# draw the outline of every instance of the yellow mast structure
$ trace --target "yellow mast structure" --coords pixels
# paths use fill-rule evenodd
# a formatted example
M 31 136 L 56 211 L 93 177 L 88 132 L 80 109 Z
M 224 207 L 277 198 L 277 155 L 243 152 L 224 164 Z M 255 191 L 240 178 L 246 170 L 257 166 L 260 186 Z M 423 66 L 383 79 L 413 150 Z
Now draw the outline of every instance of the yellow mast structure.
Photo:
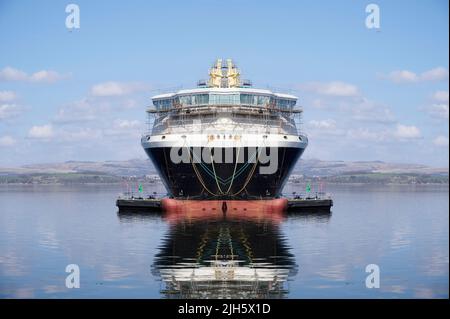
M 233 63 L 231 59 L 227 59 L 226 67 L 222 67 L 222 59 L 217 59 L 216 62 L 210 70 L 209 73 L 210 79 L 209 77 L 208 85 L 209 87 L 218 88 L 235 88 L 241 86 L 240 76 L 240 72 Z M 224 75 L 223 69 L 226 68 L 226 72 Z
M 220 88 L 223 76 L 222 71 L 222 59 L 217 59 L 217 60 L 214 66 L 210 70 L 209 74 L 210 78 L 208 82 L 208 85 L 211 87 Z
M 239 71 L 233 63 L 231 59 L 227 59 L 227 71 L 228 87 L 231 88 L 240 87 L 241 83 L 240 82 L 240 73 Z

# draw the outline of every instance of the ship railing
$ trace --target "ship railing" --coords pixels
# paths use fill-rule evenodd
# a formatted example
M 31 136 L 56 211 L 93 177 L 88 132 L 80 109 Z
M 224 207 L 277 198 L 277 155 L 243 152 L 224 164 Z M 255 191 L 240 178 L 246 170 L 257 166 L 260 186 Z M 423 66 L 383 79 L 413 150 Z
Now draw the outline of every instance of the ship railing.
M 283 115 L 263 114 L 245 114 L 234 112 L 222 112 L 218 113 L 213 111 L 211 112 L 205 112 L 206 110 L 200 113 L 190 114 L 175 114 L 153 118 L 152 121 L 156 126 L 160 123 L 169 123 L 172 125 L 179 125 L 197 123 L 199 122 L 207 124 L 213 124 L 220 119 L 225 118 L 231 119 L 233 121 L 239 123 L 251 123 L 262 124 L 266 123 L 269 125 L 279 125 L 286 123 L 291 126 L 296 126 L 297 123 L 301 125 L 301 117 L 295 118 Z
M 166 119 L 165 121 L 161 121 L 155 122 L 155 127 L 161 125 L 167 128 L 172 127 L 186 126 L 199 125 L 221 125 L 219 118 L 215 117 L 202 117 L 204 118 L 192 119 L 186 119 L 178 120 Z M 235 126 L 246 125 L 254 125 L 274 127 L 285 128 L 295 127 L 295 123 L 291 121 L 273 120 L 256 119 L 252 118 L 231 118 L 231 122 L 227 122 Z
M 153 89 L 148 91 L 148 92 L 152 92 L 154 94 L 164 94 L 169 93 L 176 92 L 183 89 L 183 85 L 175 85 L 177 86 L 166 87 Z
M 295 89 L 289 88 L 285 88 L 268 85 L 266 85 L 265 88 L 266 89 L 275 93 L 285 93 L 293 95 L 297 92 L 298 93 Z
M 303 126 L 298 122 L 290 121 L 284 122 L 279 120 L 273 121 L 269 121 L 249 119 L 239 119 L 239 122 L 232 122 L 231 125 L 233 125 L 235 131 L 242 130 L 253 133 L 270 132 L 281 134 L 285 133 L 304 136 L 308 136 L 303 130 Z M 203 119 L 199 121 L 190 120 L 171 120 L 167 119 L 164 121 L 160 120 L 156 120 L 153 122 L 148 121 L 148 129 L 147 133 L 158 134 L 168 133 L 178 131 L 201 131 L 210 128 L 219 127 L 223 124 L 218 123 L 216 118 L 211 118 L 207 119 Z
M 253 108 L 250 112 L 241 112 L 241 108 L 228 108 L 224 107 L 219 109 L 214 107 L 207 107 L 203 108 L 194 108 L 191 113 L 181 113 L 179 112 L 167 114 L 163 116 L 154 117 L 149 114 L 148 121 L 148 132 L 155 134 L 175 130 L 178 128 L 189 130 L 196 129 L 200 126 L 204 129 L 208 126 L 212 127 L 221 125 L 220 120 L 224 118 L 230 120 L 229 124 L 236 126 L 236 128 L 245 127 L 245 129 L 255 131 L 251 129 L 255 127 L 258 132 L 270 129 L 277 129 L 281 132 L 287 132 L 290 134 L 300 134 L 303 125 L 301 117 L 301 113 L 297 113 L 292 116 L 288 113 L 274 114 L 257 112 L 257 109 Z
M 291 108 L 278 108 L 273 106 L 265 105 L 264 106 L 258 105 L 248 104 L 238 103 L 240 104 L 220 105 L 202 104 L 192 105 L 188 105 L 184 104 L 180 105 L 180 106 L 162 109 L 156 109 L 155 107 L 151 106 L 147 108 L 147 112 L 153 114 L 160 115 L 164 115 L 169 113 L 174 114 L 181 113 L 186 114 L 190 114 L 210 112 L 218 112 L 223 113 L 228 112 L 248 114 L 254 114 L 263 112 L 266 113 L 280 113 L 286 115 L 293 115 L 304 112 L 302 106 L 298 106 Z
M 325 192 L 313 192 L 309 193 L 303 192 L 302 193 L 290 194 L 283 194 L 283 196 L 293 199 L 302 200 L 308 199 L 309 200 L 313 199 L 320 200 L 332 199 L 332 194 Z
M 290 123 L 280 123 L 280 121 L 246 121 L 223 124 L 216 121 L 201 121 L 197 122 L 191 121 L 173 121 L 169 120 L 164 122 L 156 123 L 155 124 L 152 130 L 152 134 L 173 133 L 179 131 L 197 132 L 212 128 L 216 128 L 221 131 L 243 131 L 251 133 L 271 132 L 281 134 L 285 133 L 290 134 L 298 134 L 299 130 L 295 126 Z M 227 126 L 233 126 L 232 130 L 228 129 Z

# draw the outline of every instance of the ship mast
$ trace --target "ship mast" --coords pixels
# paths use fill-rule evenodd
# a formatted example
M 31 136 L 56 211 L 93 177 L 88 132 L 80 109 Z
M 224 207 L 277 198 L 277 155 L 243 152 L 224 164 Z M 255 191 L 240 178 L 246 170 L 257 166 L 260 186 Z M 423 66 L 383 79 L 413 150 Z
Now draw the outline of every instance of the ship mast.
M 241 87 L 240 73 L 231 59 L 227 59 L 225 65 L 223 64 L 222 59 L 217 59 L 215 63 L 208 73 L 210 77 L 208 82 L 208 86 L 214 88 L 236 88 Z

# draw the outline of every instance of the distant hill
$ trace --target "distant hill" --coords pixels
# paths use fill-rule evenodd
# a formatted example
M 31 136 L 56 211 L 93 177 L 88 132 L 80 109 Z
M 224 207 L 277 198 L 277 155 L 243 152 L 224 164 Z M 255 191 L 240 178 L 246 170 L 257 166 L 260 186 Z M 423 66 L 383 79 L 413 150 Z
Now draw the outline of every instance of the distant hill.
M 294 169 L 290 180 L 296 182 L 307 179 L 320 179 L 338 183 L 399 183 L 403 184 L 416 183 L 448 183 L 448 168 L 437 168 L 416 164 L 409 164 L 389 163 L 378 161 L 357 161 L 353 162 L 343 161 L 324 161 L 313 159 L 302 159 Z M 50 184 L 55 183 L 118 183 L 125 177 L 131 177 L 144 178 L 153 182 L 158 179 L 154 168 L 149 159 L 133 159 L 125 161 L 105 161 L 101 162 L 81 161 L 71 161 L 59 163 L 36 164 L 10 168 L 0 168 L 0 183 Z
M 104 161 L 100 162 L 86 161 L 69 161 L 61 163 L 50 163 L 26 165 L 15 168 L 0 168 L 0 175 L 13 174 L 53 174 L 76 173 L 90 173 L 94 172 L 104 174 L 115 176 L 140 176 L 157 174 L 156 173 L 149 159 L 133 159 L 125 161 Z
M 315 159 L 308 159 L 306 160 L 300 160 L 299 163 L 294 170 L 293 174 L 308 176 L 330 176 L 354 174 L 367 174 L 371 173 L 392 174 L 415 174 L 448 175 L 449 169 L 447 168 L 436 168 L 418 164 L 387 163 L 380 161 L 323 161 Z

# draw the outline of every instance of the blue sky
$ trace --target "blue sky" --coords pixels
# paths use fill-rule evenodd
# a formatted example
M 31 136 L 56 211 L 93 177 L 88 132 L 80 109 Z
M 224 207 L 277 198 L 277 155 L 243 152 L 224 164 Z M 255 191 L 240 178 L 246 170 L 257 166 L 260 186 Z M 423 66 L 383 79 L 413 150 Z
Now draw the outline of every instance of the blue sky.
M 118 160 L 146 157 L 140 146 L 139 136 L 146 127 L 145 109 L 150 103 L 150 97 L 160 89 L 179 86 L 193 87 L 198 79 L 206 78 L 208 68 L 217 57 L 234 58 L 246 78 L 250 78 L 257 87 L 279 87 L 299 96 L 299 102 L 304 108 L 304 129 L 310 138 L 310 144 L 303 157 L 327 160 L 375 160 L 416 163 L 448 167 L 449 108 L 448 87 L 449 44 L 448 39 L 448 1 L 212 1 L 71 1 L 80 7 L 80 28 L 70 31 L 65 27 L 67 1 L 0 1 L 0 166 L 12 166 L 31 163 L 73 160 Z M 366 5 L 372 2 L 380 7 L 380 30 L 365 27 Z

